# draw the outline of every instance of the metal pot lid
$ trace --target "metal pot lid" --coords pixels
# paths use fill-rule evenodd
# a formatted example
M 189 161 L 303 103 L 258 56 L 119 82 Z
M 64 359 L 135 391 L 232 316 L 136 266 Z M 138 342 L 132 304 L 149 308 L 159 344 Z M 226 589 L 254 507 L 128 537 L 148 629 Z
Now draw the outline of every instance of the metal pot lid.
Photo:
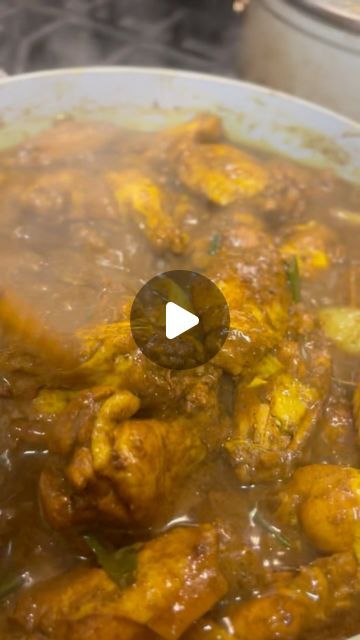
M 360 32 L 360 0 L 290 0 L 290 4 L 296 5 L 307 11 L 325 19 L 329 22 L 339 25 L 344 28 Z

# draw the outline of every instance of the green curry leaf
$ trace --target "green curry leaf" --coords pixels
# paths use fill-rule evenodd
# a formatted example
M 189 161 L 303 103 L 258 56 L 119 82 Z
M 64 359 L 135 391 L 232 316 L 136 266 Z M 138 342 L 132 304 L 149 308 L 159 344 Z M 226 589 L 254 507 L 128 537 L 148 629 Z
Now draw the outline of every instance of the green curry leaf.
M 221 239 L 222 241 L 221 235 L 218 233 L 214 233 L 211 239 L 209 247 L 209 252 L 208 250 L 209 255 L 213 256 L 217 254 L 219 250 L 221 243 Z
M 95 555 L 99 564 L 120 589 L 124 589 L 134 583 L 137 564 L 137 558 L 138 552 L 142 545 L 140 544 L 135 544 L 121 548 L 115 551 L 110 551 L 101 544 L 95 536 L 91 535 L 87 535 L 83 537 Z
M 2 579 L 0 583 L 0 601 L 12 592 L 18 589 L 23 585 L 24 581 L 24 576 L 17 574 L 6 574 Z
M 298 262 L 296 256 L 291 256 L 291 257 L 287 265 L 287 275 L 290 288 L 292 296 L 294 302 L 297 303 L 301 301 L 300 275 L 299 273 Z
M 282 532 L 279 528 L 272 524 L 256 509 L 252 512 L 253 514 L 253 521 L 260 526 L 269 533 L 283 546 L 287 548 L 291 548 L 291 543 L 288 539 Z

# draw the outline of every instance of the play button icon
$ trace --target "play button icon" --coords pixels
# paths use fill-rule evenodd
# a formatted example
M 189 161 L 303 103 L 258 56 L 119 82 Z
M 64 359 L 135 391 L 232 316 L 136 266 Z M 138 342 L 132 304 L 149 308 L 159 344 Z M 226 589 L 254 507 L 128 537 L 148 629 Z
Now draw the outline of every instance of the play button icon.
M 130 315 L 131 330 L 136 343 L 144 355 L 158 365 L 171 369 L 187 369 L 202 365 L 212 359 L 221 348 L 227 337 L 229 326 L 229 310 L 224 296 L 212 281 L 202 275 L 192 271 L 175 270 L 160 274 L 151 279 L 140 289 L 133 302 Z
M 175 303 L 169 301 L 166 305 L 166 338 L 171 340 L 179 336 L 199 324 L 199 318 L 195 315 L 184 309 Z

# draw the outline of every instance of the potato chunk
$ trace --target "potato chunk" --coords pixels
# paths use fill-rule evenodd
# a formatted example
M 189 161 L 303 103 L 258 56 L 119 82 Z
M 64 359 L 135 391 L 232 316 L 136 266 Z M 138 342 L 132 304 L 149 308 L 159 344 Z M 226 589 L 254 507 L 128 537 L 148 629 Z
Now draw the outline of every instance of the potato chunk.
M 356 356 L 360 354 L 360 309 L 353 307 L 326 307 L 319 310 L 319 318 L 324 331 L 328 338 L 332 340 L 338 348 L 345 352 Z
M 152 631 L 165 640 L 175 640 L 198 618 L 207 612 L 226 592 L 226 583 L 219 570 L 217 562 L 217 537 L 213 528 L 208 525 L 186 528 L 176 528 L 145 544 L 139 552 L 134 584 L 121 591 L 102 569 L 78 569 L 28 590 L 19 598 L 15 611 L 15 619 L 28 631 L 38 630 L 44 633 L 53 633 L 56 640 L 65 636 L 56 634 L 59 623 L 66 624 L 71 628 L 84 628 L 94 622 L 94 617 L 101 618 L 105 629 L 101 633 L 101 638 L 107 627 L 121 629 L 121 620 L 125 621 L 125 631 L 129 628 L 134 631 L 134 635 L 129 634 L 129 639 L 152 638 L 151 634 L 136 635 L 131 623 Z M 109 640 L 114 637 L 108 632 Z M 74 640 L 78 637 L 73 634 Z
M 298 469 L 280 493 L 280 506 L 277 512 L 277 516 L 281 521 L 293 524 L 299 523 L 306 535 L 314 546 L 322 552 L 329 553 L 355 549 L 356 553 L 360 554 L 360 471 L 354 468 L 335 465 L 313 464 Z
M 360 594 L 360 572 L 357 560 L 352 553 L 343 553 L 320 559 L 300 569 L 299 573 L 281 582 L 270 592 L 252 599 L 230 609 L 228 614 L 234 631 L 235 639 L 252 638 L 252 640 L 296 640 L 302 638 L 304 633 L 320 629 L 327 624 L 331 625 L 331 618 L 338 613 L 344 614 L 353 606 Z
M 228 205 L 240 199 L 250 199 L 264 190 L 268 180 L 268 176 L 266 171 L 259 161 L 248 154 L 234 147 L 224 144 L 190 144 L 180 149 L 177 171 L 180 179 L 189 189 L 205 197 L 216 204 L 222 206 Z

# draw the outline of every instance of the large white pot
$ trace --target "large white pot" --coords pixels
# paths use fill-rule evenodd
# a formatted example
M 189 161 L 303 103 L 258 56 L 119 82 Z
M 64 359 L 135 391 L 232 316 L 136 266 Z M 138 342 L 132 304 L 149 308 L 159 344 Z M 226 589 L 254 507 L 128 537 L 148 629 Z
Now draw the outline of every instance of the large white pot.
M 154 130 L 180 122 L 200 111 L 209 110 L 217 112 L 222 116 L 227 131 L 232 138 L 284 153 L 294 159 L 322 166 L 333 167 L 339 174 L 358 182 L 360 174 L 360 125 L 327 110 L 295 98 L 247 83 L 201 74 L 157 69 L 108 67 L 60 70 L 0 78 L 0 111 L 1 115 L 0 150 L 44 128 L 60 113 L 75 113 L 80 116 L 118 122 L 125 126 Z
M 360 121 L 360 0 L 297 0 L 253 0 L 250 4 L 244 20 L 244 28 L 239 45 L 239 67 L 242 77 L 273 88 L 280 89 L 331 108 Z

